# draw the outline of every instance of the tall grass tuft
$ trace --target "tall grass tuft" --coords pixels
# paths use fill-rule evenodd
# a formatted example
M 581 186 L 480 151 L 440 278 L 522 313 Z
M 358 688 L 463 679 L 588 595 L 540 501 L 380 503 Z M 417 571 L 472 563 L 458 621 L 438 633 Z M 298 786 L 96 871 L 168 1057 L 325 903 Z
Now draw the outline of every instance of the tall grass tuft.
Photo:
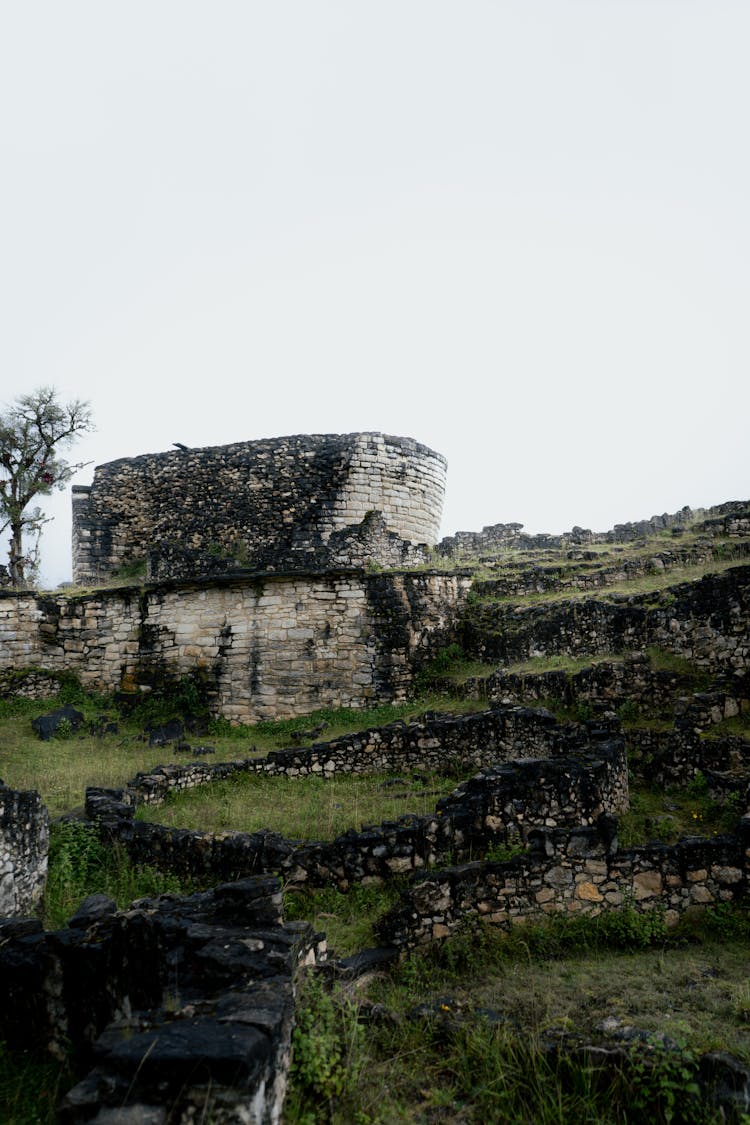
M 120 848 L 105 846 L 92 825 L 79 821 L 69 821 L 53 825 L 51 830 L 48 880 L 44 900 L 44 919 L 46 927 L 52 929 L 62 928 L 86 896 L 95 893 L 109 895 L 121 908 L 138 898 L 169 892 L 183 892 L 190 890 L 175 875 L 162 873 L 150 867 L 137 867 L 131 864 Z

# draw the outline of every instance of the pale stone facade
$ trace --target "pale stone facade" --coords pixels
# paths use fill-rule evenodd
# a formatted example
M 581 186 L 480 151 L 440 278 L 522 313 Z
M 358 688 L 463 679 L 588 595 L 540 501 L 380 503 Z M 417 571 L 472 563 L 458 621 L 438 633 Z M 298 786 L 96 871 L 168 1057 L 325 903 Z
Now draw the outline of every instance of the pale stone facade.
M 403 697 L 411 684 L 414 663 L 429 658 L 435 648 L 450 641 L 470 580 L 466 577 L 434 573 L 364 574 L 360 572 L 333 572 L 323 575 L 270 575 L 208 583 L 171 583 L 158 586 L 103 590 L 83 596 L 14 594 L 0 595 L 0 668 L 36 667 L 57 672 L 74 671 L 86 686 L 104 691 L 137 691 L 193 673 L 203 678 L 213 711 L 239 723 L 304 714 L 322 707 L 362 707 L 379 700 Z

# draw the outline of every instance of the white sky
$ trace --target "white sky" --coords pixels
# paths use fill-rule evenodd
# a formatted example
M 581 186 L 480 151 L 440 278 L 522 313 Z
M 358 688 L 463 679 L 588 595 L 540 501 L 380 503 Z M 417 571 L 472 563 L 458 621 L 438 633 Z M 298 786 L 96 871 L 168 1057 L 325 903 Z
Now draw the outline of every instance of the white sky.
M 449 480 L 443 534 L 517 520 L 530 531 L 561 531 L 577 523 L 599 531 L 625 520 L 748 497 L 750 245 L 750 4 L 745 0 L 335 0 L 0 0 L 0 279 L 2 307 L 0 403 L 48 382 L 67 398 L 90 399 L 98 428 L 70 456 L 96 463 L 185 444 L 199 446 L 278 435 L 375 430 L 414 437 L 448 456 Z M 49 585 L 70 577 L 70 490 L 45 503 L 56 519 L 43 536 L 43 580 Z M 89 484 L 93 465 L 77 477 Z

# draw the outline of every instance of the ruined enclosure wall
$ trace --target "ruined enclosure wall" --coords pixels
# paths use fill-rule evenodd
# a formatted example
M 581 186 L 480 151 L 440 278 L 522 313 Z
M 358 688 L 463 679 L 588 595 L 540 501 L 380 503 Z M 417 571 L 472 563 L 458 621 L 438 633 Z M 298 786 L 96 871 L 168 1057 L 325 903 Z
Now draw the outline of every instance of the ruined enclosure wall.
M 133 819 L 137 800 L 155 802 L 169 790 L 159 783 L 175 777 L 175 770 L 164 770 L 168 777 L 147 775 L 125 790 L 88 789 L 86 797 L 87 816 L 99 822 L 107 837 L 121 843 L 134 863 L 152 864 L 182 875 L 227 879 L 265 872 L 282 872 L 293 884 L 337 885 L 343 889 L 363 879 L 385 879 L 439 863 L 483 854 L 490 846 L 513 844 L 526 839 L 530 828 L 539 823 L 561 825 L 591 824 L 603 813 L 617 812 L 627 807 L 628 793 L 625 748 L 621 738 L 581 745 L 573 756 L 513 763 L 487 768 L 437 804 L 436 812 L 423 816 L 406 816 L 383 824 L 345 832 L 330 842 L 296 843 L 270 831 L 213 834 L 185 829 L 166 828 L 156 823 Z M 181 771 L 183 780 L 195 783 L 230 772 L 220 767 L 194 766 Z
M 585 563 L 580 560 L 580 551 L 570 552 L 575 558 L 571 561 L 564 555 L 559 562 L 546 565 L 526 565 L 521 569 L 510 565 L 498 568 L 496 577 L 475 582 L 475 589 L 478 593 L 492 597 L 523 597 L 536 594 L 559 592 L 572 594 L 606 588 L 652 575 L 665 575 L 674 570 L 688 566 L 707 565 L 714 561 L 722 562 L 731 557 L 739 563 L 750 555 L 750 538 L 736 539 L 729 546 L 723 539 L 717 544 L 705 539 L 689 546 L 658 550 L 655 545 L 649 555 L 618 558 L 603 554 L 598 560 Z
M 705 671 L 743 675 L 750 670 L 750 566 L 737 566 L 716 574 L 709 574 L 696 582 L 677 584 L 652 595 L 613 595 L 610 601 L 589 600 L 522 606 L 489 601 L 472 604 L 464 629 L 464 641 L 467 651 L 487 659 L 496 659 L 510 663 L 534 656 L 559 654 L 573 656 L 606 655 L 657 646 L 686 658 Z
M 580 755 L 597 743 L 619 736 L 616 723 L 560 724 L 549 712 L 518 707 L 502 707 L 461 716 L 440 715 L 411 723 L 399 722 L 342 736 L 310 746 L 269 752 L 265 755 L 221 763 L 193 762 L 187 765 L 169 764 L 139 774 L 127 785 L 128 802 L 158 806 L 170 795 L 214 782 L 239 773 L 253 773 L 266 776 L 294 778 L 373 774 L 378 772 L 433 771 L 457 775 L 520 757 L 544 759 Z
M 14 1050 L 65 1057 L 73 1050 L 79 1075 L 94 1067 L 62 1101 L 56 1120 L 65 1125 L 107 1120 L 140 1122 L 191 1121 L 277 1123 L 280 1119 L 288 1080 L 294 1008 L 294 978 L 299 966 L 325 959 L 325 943 L 308 923 L 284 923 L 279 880 L 258 878 L 187 897 L 168 896 L 144 901 L 121 913 L 102 895 L 85 900 L 65 930 L 45 933 L 35 921 L 0 922 L 0 1039 Z
M 620 851 L 617 847 L 614 823 L 605 818 L 597 826 L 534 832 L 530 851 L 506 863 L 473 863 L 445 869 L 414 883 L 402 895 L 400 903 L 382 920 L 379 929 L 381 939 L 406 948 L 447 937 L 473 917 L 507 928 L 527 920 L 539 920 L 551 914 L 596 914 L 630 905 L 641 914 L 663 908 L 667 924 L 674 924 L 688 909 L 742 899 L 747 893 L 750 817 L 742 819 L 736 835 L 710 839 L 687 838 L 671 846 L 654 844 Z
M 726 507 L 742 509 L 745 516 L 747 505 L 738 503 L 704 511 L 693 512 L 688 506 L 676 513 L 656 515 L 647 520 L 618 524 L 611 530 L 597 533 L 577 526 L 558 535 L 525 533 L 521 523 L 497 524 L 484 527 L 481 532 L 459 532 L 442 540 L 437 547 L 442 554 L 472 555 L 495 554 L 500 550 L 534 550 L 574 548 L 593 543 L 627 543 L 643 537 L 649 537 L 670 530 L 674 534 L 678 534 L 700 514 L 719 513 Z
M 108 692 L 160 685 L 196 672 L 205 685 L 212 711 L 233 721 L 250 722 L 305 714 L 322 707 L 362 707 L 381 700 L 402 698 L 411 684 L 415 665 L 455 638 L 455 623 L 470 582 L 464 577 L 431 573 L 366 575 L 361 572 L 340 572 L 323 575 L 277 575 L 203 583 L 154 585 L 143 589 L 113 589 L 76 597 L 0 593 L 0 669 L 34 666 L 53 672 L 75 671 L 86 686 Z
M 373 561 L 392 566 L 400 548 L 394 539 L 410 544 L 434 544 L 439 530 L 445 487 L 446 461 L 441 455 L 411 439 L 372 433 L 341 435 L 303 435 L 199 449 L 178 450 L 119 460 L 97 467 L 92 486 L 73 490 L 73 571 L 75 581 L 84 585 L 109 577 L 119 569 L 149 559 L 154 578 L 192 577 L 223 572 L 230 566 L 262 570 L 319 569 L 339 564 L 366 546 Z M 370 526 L 365 546 L 339 541 L 342 530 L 360 524 L 373 512 L 382 512 L 383 524 L 376 536 Z M 332 532 L 340 535 L 328 549 Z
M 538 701 L 544 701 L 549 707 L 555 703 L 590 711 L 619 710 L 626 706 L 624 718 L 673 716 L 676 725 L 683 729 L 708 730 L 711 726 L 750 710 L 750 676 L 726 678 L 725 683 L 732 690 L 693 691 L 691 677 L 667 670 L 652 669 L 646 654 L 632 653 L 617 661 L 600 661 L 573 674 L 558 669 L 541 673 L 511 673 L 500 670 L 482 678 L 470 678 L 461 685 L 461 693 L 468 698 L 486 700 L 489 704 Z
M 34 913 L 39 905 L 46 885 L 49 843 L 49 815 L 38 793 L 33 791 L 13 791 L 0 782 L 0 917 L 13 917 Z
M 645 728 L 633 728 L 626 731 L 628 758 L 635 775 L 654 786 L 686 785 L 694 780 L 699 772 L 706 777 L 709 788 L 726 794 L 736 792 L 738 796 L 745 795 L 750 777 L 750 742 L 739 736 L 716 738 L 705 738 L 693 728 L 668 730 L 664 731 Z

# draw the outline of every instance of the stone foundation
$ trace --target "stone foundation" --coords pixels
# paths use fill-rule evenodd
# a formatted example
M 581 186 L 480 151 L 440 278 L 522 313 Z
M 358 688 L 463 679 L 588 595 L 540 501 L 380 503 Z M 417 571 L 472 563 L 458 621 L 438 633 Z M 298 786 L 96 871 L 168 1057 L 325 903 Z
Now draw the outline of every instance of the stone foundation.
M 485 853 L 489 847 L 525 841 L 530 826 L 592 824 L 601 814 L 622 811 L 629 803 L 624 742 L 603 732 L 570 731 L 558 726 L 551 716 L 517 709 L 473 723 L 448 722 L 448 740 L 455 740 L 453 754 L 438 746 L 418 748 L 418 730 L 383 728 L 386 745 L 391 734 L 395 745 L 368 755 L 367 746 L 377 747 L 372 732 L 304 750 L 270 754 L 267 758 L 210 766 L 198 763 L 185 767 L 167 767 L 138 777 L 124 790 L 87 789 L 85 810 L 107 836 L 123 846 L 134 863 L 152 864 L 185 876 L 225 879 L 280 870 L 291 883 L 335 884 L 344 889 L 361 879 L 384 879 L 455 859 Z M 439 803 L 434 814 L 404 817 L 382 825 L 347 831 L 331 842 L 291 842 L 272 832 L 210 834 L 186 829 L 172 829 L 134 818 L 139 803 L 159 804 L 169 792 L 205 784 L 239 771 L 301 776 L 307 773 L 331 778 L 336 772 L 372 772 L 382 770 L 387 762 L 396 769 L 465 764 L 494 723 L 494 749 L 483 746 L 483 759 L 494 763 Z M 525 731 L 544 739 L 555 759 L 536 759 L 497 765 L 503 735 L 507 755 Z M 343 750 L 359 736 L 359 751 L 348 756 Z M 394 749 L 400 735 L 402 755 Z M 467 738 L 460 750 L 462 732 Z
M 325 944 L 307 923 L 283 923 L 279 880 L 247 880 L 186 898 L 171 896 L 141 901 L 122 913 L 100 895 L 85 901 L 66 930 L 46 934 L 35 922 L 0 922 L 0 1038 L 18 1049 L 61 1056 L 73 1048 L 78 1061 L 91 1068 L 87 1076 L 67 1094 L 58 1112 L 61 1125 L 89 1122 L 244 1122 L 248 1125 L 275 1125 L 280 1120 L 290 1059 L 295 973 L 299 965 L 325 957 Z

